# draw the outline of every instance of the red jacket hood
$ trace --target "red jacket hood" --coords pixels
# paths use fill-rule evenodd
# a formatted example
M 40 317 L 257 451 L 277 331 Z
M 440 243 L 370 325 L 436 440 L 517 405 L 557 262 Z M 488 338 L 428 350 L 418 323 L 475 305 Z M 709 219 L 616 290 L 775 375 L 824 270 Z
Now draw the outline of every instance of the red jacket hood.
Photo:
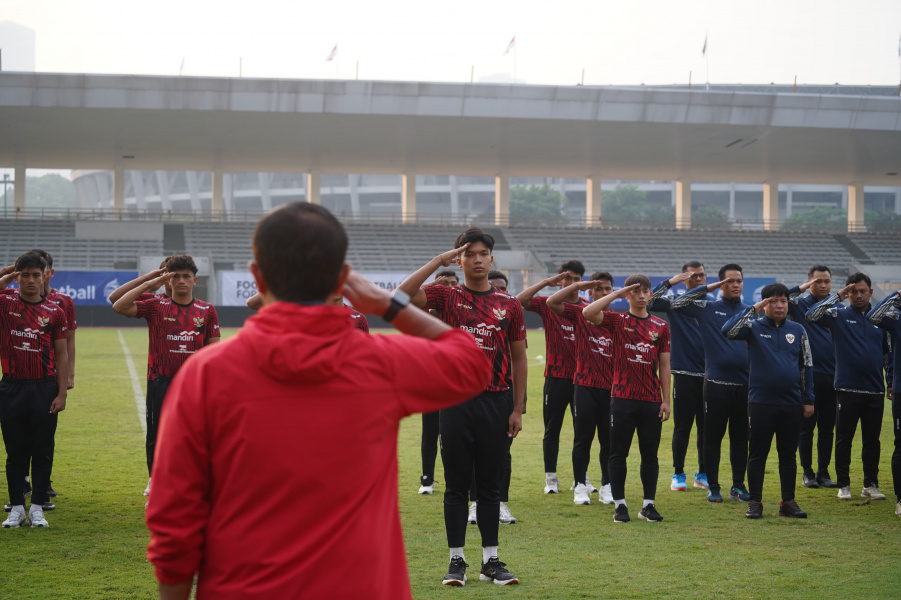
M 366 335 L 354 328 L 348 311 L 344 307 L 320 305 L 314 306 L 303 306 L 279 301 L 264 308 L 246 322 L 240 333 L 241 338 L 253 348 L 256 365 L 265 373 L 276 380 L 318 382 L 335 377 L 341 370 L 344 357 L 359 335 Z

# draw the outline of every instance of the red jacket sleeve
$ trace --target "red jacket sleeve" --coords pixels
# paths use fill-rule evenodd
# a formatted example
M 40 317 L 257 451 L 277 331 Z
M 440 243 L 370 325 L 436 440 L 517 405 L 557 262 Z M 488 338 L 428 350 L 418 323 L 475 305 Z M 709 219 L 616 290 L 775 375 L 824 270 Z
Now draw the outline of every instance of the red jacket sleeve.
M 146 514 L 146 520 L 151 536 L 147 554 L 149 561 L 154 564 L 157 579 L 164 584 L 176 584 L 192 579 L 200 564 L 206 528 L 210 512 L 210 478 L 208 425 L 205 413 L 204 376 L 206 361 L 190 360 L 181 368 L 169 388 L 158 434 L 152 476 L 153 484 Z
M 390 357 L 396 389 L 405 415 L 420 412 L 430 412 L 457 404 L 475 396 L 488 387 L 492 376 L 492 366 L 471 335 L 461 330 L 454 329 L 444 333 L 434 341 L 408 336 L 383 336 L 381 340 L 392 345 L 385 349 L 385 355 Z

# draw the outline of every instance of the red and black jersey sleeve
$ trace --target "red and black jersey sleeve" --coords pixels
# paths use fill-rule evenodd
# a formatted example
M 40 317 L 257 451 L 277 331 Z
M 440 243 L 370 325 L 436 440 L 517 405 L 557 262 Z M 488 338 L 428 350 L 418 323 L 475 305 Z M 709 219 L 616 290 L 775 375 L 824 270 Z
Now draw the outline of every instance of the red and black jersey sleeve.
M 426 310 L 434 310 L 440 315 L 445 314 L 448 301 L 451 295 L 452 288 L 448 286 L 438 285 L 430 285 L 421 289 L 425 292 L 427 299 Z
M 209 344 L 212 339 L 217 339 L 221 337 L 217 311 L 214 306 L 208 304 L 208 309 L 206 313 L 205 321 L 204 344 Z
M 547 306 L 547 297 L 537 296 L 531 299 L 528 310 L 541 316 L 545 334 L 546 350 L 546 360 L 545 377 L 572 379 L 574 375 L 576 366 L 575 353 L 575 329 L 576 325 L 556 313 Z

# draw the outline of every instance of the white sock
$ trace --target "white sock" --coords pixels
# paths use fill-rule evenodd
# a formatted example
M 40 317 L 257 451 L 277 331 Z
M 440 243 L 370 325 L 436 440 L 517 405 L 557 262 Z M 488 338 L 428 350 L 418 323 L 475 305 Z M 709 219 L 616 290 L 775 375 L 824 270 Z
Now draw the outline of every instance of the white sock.
M 24 513 L 25 509 L 24 505 L 15 505 L 11 507 L 11 512 L 19 512 Z
M 644 499 L 643 504 L 643 508 L 648 506 L 654 504 L 654 500 L 652 499 Z
M 552 472 L 548 472 L 547 474 L 546 472 L 546 479 L 555 479 L 557 478 L 556 473 Z
M 483 547 L 483 563 L 487 563 L 491 558 L 497 558 L 497 553 L 498 549 L 497 545 L 492 547 Z
M 450 548 L 450 555 L 451 561 L 455 557 L 459 557 L 465 561 L 464 551 L 462 547 L 458 548 Z
M 626 501 L 623 499 L 619 499 L 621 500 L 614 500 L 615 507 L 624 506 L 626 506 Z

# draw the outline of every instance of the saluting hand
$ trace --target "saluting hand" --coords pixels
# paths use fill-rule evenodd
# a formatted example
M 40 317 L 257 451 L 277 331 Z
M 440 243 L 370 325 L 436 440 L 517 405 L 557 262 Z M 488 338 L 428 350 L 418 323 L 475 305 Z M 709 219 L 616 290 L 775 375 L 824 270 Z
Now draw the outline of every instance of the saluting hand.
M 624 297 L 634 290 L 640 287 L 641 283 L 636 283 L 631 285 L 623 287 L 615 292 L 615 295 L 619 297 Z
M 679 274 L 669 279 L 670 286 L 674 286 L 679 283 L 683 283 L 691 278 L 692 274 L 690 271 L 686 271 Z
M 560 273 L 545 279 L 544 282 L 547 287 L 559 285 L 562 280 L 567 276 L 567 273 Z
M 450 278 L 446 276 L 436 277 L 433 281 L 427 283 L 420 287 L 424 288 L 434 286 L 436 285 L 447 286 Z
M 855 285 L 856 284 L 850 284 L 845 287 L 841 289 L 838 293 L 839 300 L 842 301 L 846 300 L 849 296 Z
M 4 289 L 9 286 L 10 283 L 17 278 L 20 273 L 17 271 L 15 271 L 15 265 L 11 265 L 0 269 L 0 289 Z
M 726 278 L 724 280 L 707 285 L 708 291 L 713 291 L 711 290 L 717 289 L 727 284 L 734 282 L 736 280 L 733 278 Z
M 765 299 L 764 299 L 757 303 L 753 305 L 754 312 L 757 313 L 764 309 L 767 305 L 775 301 L 777 299 L 774 297 L 770 297 Z
M 822 282 L 822 278 L 815 278 L 799 286 L 799 291 L 804 292 L 808 290 L 814 284 Z
M 454 263 L 454 262 L 472 243 L 467 243 L 459 247 L 443 253 L 438 256 L 442 267 L 447 267 Z
M 377 286 L 359 273 L 351 271 L 343 289 L 343 294 L 353 305 L 356 310 L 366 314 L 381 315 L 386 312 L 390 304 L 390 294 L 385 290 Z

